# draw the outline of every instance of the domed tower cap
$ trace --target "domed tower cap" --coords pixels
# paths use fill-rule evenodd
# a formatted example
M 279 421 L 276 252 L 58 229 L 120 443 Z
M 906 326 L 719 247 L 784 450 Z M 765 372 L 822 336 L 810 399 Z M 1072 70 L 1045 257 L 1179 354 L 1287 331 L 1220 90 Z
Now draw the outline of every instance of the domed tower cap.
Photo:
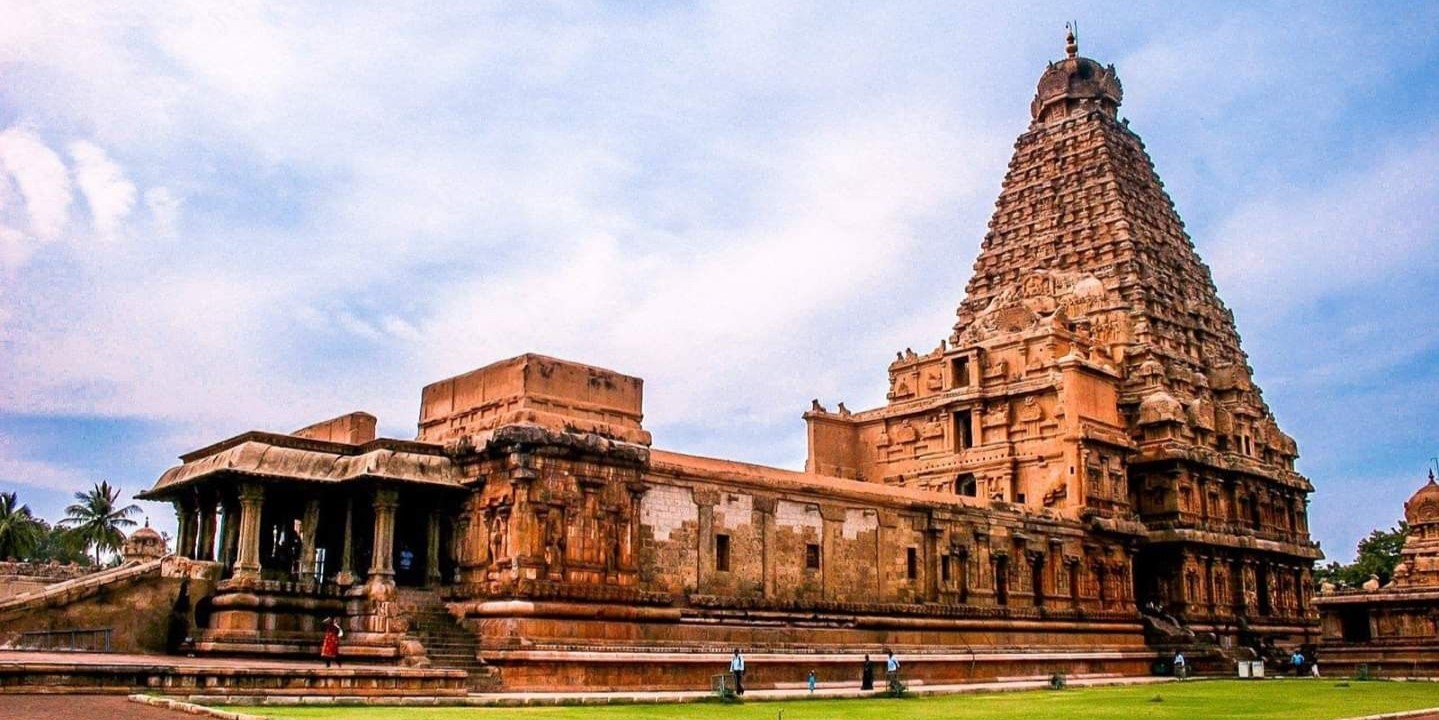
M 1411 527 L 1430 524 L 1439 524 L 1439 485 L 1436 481 L 1432 469 L 1429 474 L 1428 482 L 1415 493 L 1405 504 L 1406 521 Z
M 1069 116 L 1094 107 L 1114 118 L 1122 101 L 1122 86 L 1112 65 L 1104 66 L 1094 60 L 1078 55 L 1078 41 L 1075 24 L 1067 23 L 1066 58 L 1050 64 L 1040 78 L 1035 97 L 1031 105 L 1032 118 L 1036 121 L 1045 122 Z

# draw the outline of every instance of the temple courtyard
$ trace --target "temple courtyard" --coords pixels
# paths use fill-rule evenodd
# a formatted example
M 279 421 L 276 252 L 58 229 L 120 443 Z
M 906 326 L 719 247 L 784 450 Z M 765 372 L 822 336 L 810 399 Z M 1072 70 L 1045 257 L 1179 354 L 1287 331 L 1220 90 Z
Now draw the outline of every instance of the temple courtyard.
M 1329 720 L 1439 708 L 1439 684 L 1424 682 L 1352 682 L 1328 679 L 1279 679 L 1262 681 L 1214 680 L 1052 690 L 974 693 L 893 699 L 805 699 L 739 704 L 644 704 L 598 707 L 490 708 L 346 708 L 342 707 L 228 708 L 235 711 L 277 718 L 344 720 L 439 720 L 478 717 L 512 717 L 557 720 L 580 717 L 589 720 L 642 720 L 679 717 L 702 719 L 785 718 L 795 720 L 830 718 L 874 719 L 902 717 L 918 720 L 961 717 L 982 720 L 1047 717 L 1074 720 L 1103 720 L 1124 718 L 1181 719 L 1208 718 Z M 1439 718 L 1439 712 L 1426 715 L 1404 715 L 1415 719 Z
M 912 720 L 959 717 L 986 720 L 1059 716 L 1071 720 L 1106 720 L 1111 718 L 1268 720 L 1273 719 L 1336 720 L 1362 718 L 1439 719 L 1439 683 L 1307 679 L 1156 681 L 1118 686 L 1072 687 L 1062 691 L 1042 689 L 1005 692 L 986 691 L 907 697 L 903 699 L 807 697 L 802 689 L 763 692 L 764 698 L 793 697 L 729 704 L 714 702 L 633 702 L 634 696 L 616 696 L 617 704 L 595 705 L 601 697 L 571 698 L 575 704 L 538 707 L 378 707 L 316 706 L 266 707 L 239 706 L 214 708 L 221 717 L 253 718 L 348 720 L 458 720 L 465 718 L 532 718 L 536 720 L 641 720 L 678 717 L 702 719 L 787 718 L 791 720 L 842 718 L 856 719 L 906 717 Z M 0 716 L 13 720 L 118 717 L 158 720 L 196 715 L 181 709 L 150 706 L 119 695 L 0 695 Z

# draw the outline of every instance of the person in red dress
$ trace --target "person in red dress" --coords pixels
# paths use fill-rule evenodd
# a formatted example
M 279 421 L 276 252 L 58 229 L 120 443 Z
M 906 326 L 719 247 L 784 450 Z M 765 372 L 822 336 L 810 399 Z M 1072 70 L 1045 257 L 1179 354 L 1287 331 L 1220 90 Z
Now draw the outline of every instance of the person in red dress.
M 330 667 L 332 660 L 338 667 L 340 664 L 338 655 L 339 649 L 339 641 L 343 634 L 343 630 L 334 618 L 327 617 L 324 621 L 324 637 L 320 654 L 324 661 L 327 668 Z

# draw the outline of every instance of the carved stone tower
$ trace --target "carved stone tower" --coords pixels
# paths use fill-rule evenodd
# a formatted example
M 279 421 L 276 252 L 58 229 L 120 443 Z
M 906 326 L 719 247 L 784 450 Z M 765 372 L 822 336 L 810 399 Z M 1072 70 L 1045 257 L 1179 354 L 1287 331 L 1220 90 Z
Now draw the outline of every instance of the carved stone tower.
M 935 490 L 1075 517 L 1137 549 L 1135 596 L 1142 604 L 1156 603 L 1200 629 L 1232 627 L 1238 618 L 1283 634 L 1304 635 L 1313 630 L 1309 570 L 1319 550 L 1309 541 L 1306 516 L 1309 481 L 1294 471 L 1296 442 L 1280 431 L 1254 382 L 1231 313 L 1223 304 L 1138 136 L 1116 115 L 1124 93 L 1114 68 L 1080 56 L 1071 33 L 1067 57 L 1046 67 L 1032 103 L 1030 126 L 1019 138 L 951 337 L 930 353 L 902 352 L 890 367 L 889 405 L 857 414 L 810 411 L 810 471 Z

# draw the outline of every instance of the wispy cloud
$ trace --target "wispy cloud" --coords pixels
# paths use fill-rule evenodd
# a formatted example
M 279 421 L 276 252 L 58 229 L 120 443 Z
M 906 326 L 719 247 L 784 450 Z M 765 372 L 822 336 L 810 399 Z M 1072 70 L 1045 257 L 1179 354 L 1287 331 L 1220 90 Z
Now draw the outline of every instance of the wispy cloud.
M 125 176 L 120 166 L 111 160 L 105 150 L 91 142 L 81 140 L 69 143 L 69 152 L 75 164 L 74 172 L 76 183 L 80 188 L 88 204 L 95 232 L 102 238 L 111 238 L 130 213 L 136 200 L 136 188 Z
M 32 488 L 70 492 L 80 490 L 88 486 L 89 480 L 85 473 L 77 469 L 49 461 L 26 457 L 23 453 L 23 448 L 18 447 L 6 437 L 0 436 L 0 486 L 24 486 Z

